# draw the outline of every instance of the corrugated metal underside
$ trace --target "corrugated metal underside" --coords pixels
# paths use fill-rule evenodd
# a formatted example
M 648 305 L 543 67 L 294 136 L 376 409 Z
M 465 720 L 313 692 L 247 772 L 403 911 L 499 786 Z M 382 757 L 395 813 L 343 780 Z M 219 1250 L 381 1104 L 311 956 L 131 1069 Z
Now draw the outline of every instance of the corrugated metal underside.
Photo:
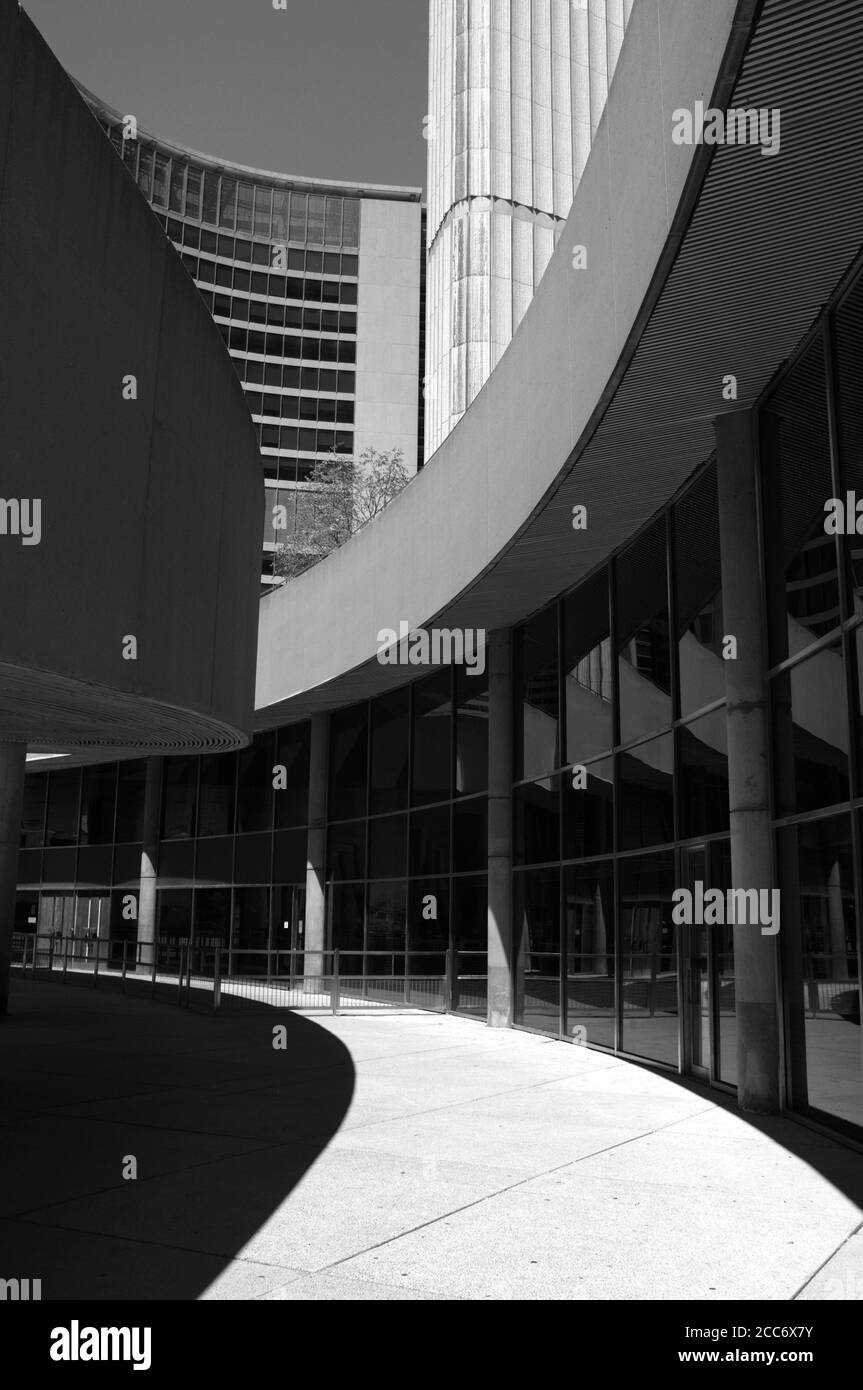
M 845 0 L 765 0 L 740 66 L 720 80 L 711 105 L 781 109 L 781 153 L 771 158 L 750 146 L 705 147 L 702 186 L 690 190 L 694 205 L 677 254 L 644 313 L 642 331 L 597 412 L 547 497 L 513 542 L 469 589 L 427 625 L 492 629 L 515 624 L 582 579 L 641 528 L 713 451 L 713 418 L 723 411 L 752 405 L 813 322 L 863 244 L 863 124 L 860 101 L 863 54 L 863 7 Z M 391 688 L 418 674 L 410 667 L 382 666 L 373 660 L 333 681 L 259 713 L 258 727 L 293 721 Z M 589 530 L 574 534 L 570 516 L 576 503 L 588 506 Z M 739 396 L 735 406 L 722 401 L 722 381 L 730 373 L 738 378 Z
M 201 712 L 49 672 L 0 663 L 0 726 L 3 730 L 3 741 L 27 743 L 30 754 L 55 754 L 61 762 L 96 761 L 110 755 L 121 757 L 192 751 L 216 752 L 245 746 L 249 741 L 245 732 Z M 38 707 L 40 738 L 33 740 L 31 710 Z M 58 748 L 68 749 L 70 756 L 55 753 Z

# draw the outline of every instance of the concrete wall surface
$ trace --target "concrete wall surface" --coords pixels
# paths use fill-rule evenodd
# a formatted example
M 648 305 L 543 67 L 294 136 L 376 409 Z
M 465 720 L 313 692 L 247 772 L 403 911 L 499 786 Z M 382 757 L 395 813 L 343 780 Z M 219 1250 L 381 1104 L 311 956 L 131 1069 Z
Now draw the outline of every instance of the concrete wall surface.
M 175 252 L 73 85 L 14 0 L 0 0 L 0 499 L 0 591 L 6 596 L 0 628 L 0 739 L 28 742 L 33 748 L 231 746 L 246 739 L 252 718 L 263 478 L 254 432 L 240 385 L 216 327 Z
M 355 455 L 357 460 L 368 447 L 384 452 L 401 448 L 408 473 L 416 473 L 419 385 L 420 312 L 421 238 L 421 204 L 394 200 L 366 199 L 361 202 L 355 421 Z

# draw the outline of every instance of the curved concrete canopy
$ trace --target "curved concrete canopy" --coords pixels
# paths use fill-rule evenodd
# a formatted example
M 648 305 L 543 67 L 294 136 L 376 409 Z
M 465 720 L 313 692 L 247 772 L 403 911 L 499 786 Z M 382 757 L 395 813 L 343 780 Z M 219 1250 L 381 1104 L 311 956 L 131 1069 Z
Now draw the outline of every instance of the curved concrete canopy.
M 0 0 L 0 590 L 0 741 L 27 742 L 34 751 L 87 747 L 165 751 L 232 747 L 246 743 L 252 723 L 263 476 L 255 434 L 238 378 L 211 315 L 150 210 L 76 90 L 15 0 Z
M 563 235 L 525 319 L 484 389 L 425 469 L 385 513 L 319 566 L 262 601 L 258 659 L 257 726 L 267 727 L 352 701 L 415 677 L 416 668 L 380 665 L 376 659 L 378 629 L 400 625 L 493 628 L 518 622 L 587 575 L 639 529 L 713 451 L 713 418 L 727 408 L 749 408 L 797 344 L 859 249 L 863 222 L 863 130 L 856 111 L 862 28 L 854 6 L 833 0 L 637 0 L 600 127 Z M 780 153 L 766 158 L 757 147 L 677 145 L 671 139 L 672 111 L 704 106 L 779 108 L 784 118 Z M 739 379 L 736 407 L 724 403 L 721 384 L 728 373 Z M 572 507 L 588 507 L 588 530 L 572 531 Z M 587 270 L 573 270 L 573 246 L 587 247 Z

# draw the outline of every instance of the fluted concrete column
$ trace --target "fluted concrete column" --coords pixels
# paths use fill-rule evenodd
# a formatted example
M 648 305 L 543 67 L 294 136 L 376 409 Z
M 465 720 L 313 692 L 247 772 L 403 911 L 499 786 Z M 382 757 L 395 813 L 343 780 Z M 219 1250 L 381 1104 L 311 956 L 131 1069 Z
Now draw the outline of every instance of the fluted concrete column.
M 737 638 L 737 659 L 725 661 L 732 880 L 734 889 L 773 889 L 776 885 L 769 805 L 769 759 L 764 602 L 759 564 L 759 536 L 756 490 L 758 449 L 757 416 L 749 411 L 723 415 L 714 422 L 718 454 L 718 488 L 725 634 Z M 734 924 L 734 945 L 739 1107 L 749 1111 L 774 1112 L 782 1107 L 782 1048 L 777 935 L 763 935 L 759 924 Z
M 26 755 L 26 743 L 0 743 L 0 1017 L 8 1012 L 9 983 L 12 939 L 14 925 Z
M 488 991 L 487 1024 L 492 1027 L 509 1027 L 512 1021 L 512 973 L 513 967 L 512 936 L 512 826 L 513 720 L 512 645 L 510 629 L 500 629 L 490 634 L 487 647 L 489 680 L 488 872 Z
M 309 772 L 306 895 L 304 937 L 304 969 L 306 990 L 317 991 L 321 985 L 321 977 L 324 973 L 324 953 L 326 921 L 325 880 L 326 829 L 329 748 L 329 714 L 312 715 Z
M 140 964 L 142 968 L 151 968 L 154 957 L 153 953 L 157 937 L 157 899 L 158 857 L 160 838 L 160 819 L 163 759 L 151 756 L 147 761 L 143 821 L 143 836 L 138 904 L 138 927 L 137 938 L 140 949 Z

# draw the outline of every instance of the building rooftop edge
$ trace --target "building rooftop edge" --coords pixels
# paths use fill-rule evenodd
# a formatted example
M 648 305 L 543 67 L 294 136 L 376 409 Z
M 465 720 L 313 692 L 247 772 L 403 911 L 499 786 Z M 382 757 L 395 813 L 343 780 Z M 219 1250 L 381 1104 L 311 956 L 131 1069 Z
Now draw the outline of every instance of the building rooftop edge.
M 194 159 L 215 170 L 286 184 L 293 188 L 319 188 L 331 193 L 418 203 L 422 201 L 423 192 L 422 187 L 390 185 L 380 185 L 353 180 L 336 180 L 316 178 L 303 175 L 293 175 L 248 166 L 214 156 L 176 142 L 168 141 L 139 126 L 139 137 L 149 140 L 167 152 Z M 123 122 L 123 115 L 73 77 L 75 86 L 88 103 L 119 122 Z

